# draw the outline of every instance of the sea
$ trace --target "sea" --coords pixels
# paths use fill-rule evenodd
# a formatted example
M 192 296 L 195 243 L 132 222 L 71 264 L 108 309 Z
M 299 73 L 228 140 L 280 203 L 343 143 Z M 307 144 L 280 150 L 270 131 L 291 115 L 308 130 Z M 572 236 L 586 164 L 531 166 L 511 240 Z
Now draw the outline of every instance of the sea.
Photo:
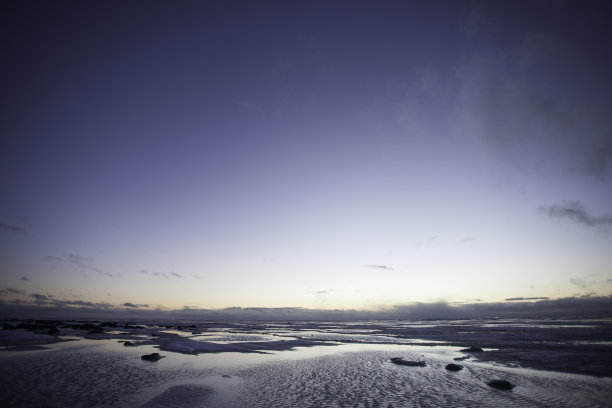
M 0 320 L 0 406 L 5 407 L 191 407 L 553 407 L 612 407 L 612 319 L 558 318 L 534 319 L 401 320 L 347 321 L 203 321 L 171 320 L 94 321 L 74 320 Z

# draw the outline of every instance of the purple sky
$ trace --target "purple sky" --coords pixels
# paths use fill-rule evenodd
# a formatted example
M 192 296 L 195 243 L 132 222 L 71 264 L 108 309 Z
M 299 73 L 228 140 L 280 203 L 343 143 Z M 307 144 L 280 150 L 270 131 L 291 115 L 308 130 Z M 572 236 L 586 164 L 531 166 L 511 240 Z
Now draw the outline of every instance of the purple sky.
M 3 3 L 1 27 L 3 60 L 0 231 L 0 301 L 3 306 L 183 308 L 274 307 L 377 310 L 417 302 L 497 302 L 515 298 L 556 298 L 612 295 L 612 98 L 611 5 L 605 2 L 458 2 L 27 2 Z

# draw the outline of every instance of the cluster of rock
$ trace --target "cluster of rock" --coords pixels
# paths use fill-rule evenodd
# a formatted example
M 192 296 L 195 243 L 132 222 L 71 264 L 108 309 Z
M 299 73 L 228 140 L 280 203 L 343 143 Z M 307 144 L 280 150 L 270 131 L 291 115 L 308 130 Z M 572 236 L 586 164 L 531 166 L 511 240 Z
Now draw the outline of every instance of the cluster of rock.
M 39 320 L 34 321 L 25 321 L 20 323 L 15 326 L 8 323 L 4 323 L 2 329 L 7 330 L 23 329 L 34 333 L 41 334 L 45 334 L 54 335 L 60 333 L 58 326 L 63 322 L 48 320 L 50 321 Z
M 464 349 L 460 350 L 461 352 L 472 353 L 477 352 L 481 352 L 485 351 L 481 348 L 479 347 L 471 347 Z
M 420 361 L 406 360 L 400 357 L 393 357 L 390 361 L 395 364 L 398 365 L 414 367 L 426 367 L 426 361 Z M 512 390 L 515 386 L 515 385 L 506 380 L 495 379 L 486 383 L 490 387 L 502 390 Z M 461 371 L 463 368 L 463 366 L 458 364 L 450 363 L 445 366 L 445 369 L 449 371 Z M 461 352 L 470 353 L 484 352 L 483 348 L 477 347 L 471 347 L 464 349 L 460 350 Z M 466 356 L 453 359 L 460 361 L 470 358 Z
M 393 357 L 392 359 L 391 357 L 391 362 L 398 365 L 408 366 L 419 367 L 425 367 L 426 363 L 423 361 L 411 361 L 398 357 Z
M 487 383 L 488 386 L 498 389 L 505 390 L 509 390 L 514 389 L 515 385 L 506 380 L 493 380 Z
M 153 353 L 149 354 L 141 356 L 141 359 L 146 361 L 150 361 L 154 362 L 159 360 L 165 357 L 166 356 L 163 356 L 158 353 Z
M 459 371 L 463 369 L 463 366 L 456 364 L 451 363 L 445 366 L 446 371 L 447 370 L 452 371 Z

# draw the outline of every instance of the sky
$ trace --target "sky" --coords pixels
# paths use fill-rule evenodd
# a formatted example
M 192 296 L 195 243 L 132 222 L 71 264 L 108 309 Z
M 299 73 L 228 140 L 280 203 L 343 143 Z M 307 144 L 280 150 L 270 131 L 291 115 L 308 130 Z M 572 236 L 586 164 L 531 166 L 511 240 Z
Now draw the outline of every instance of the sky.
M 407 2 L 317 1 L 267 2 L 208 1 L 2 2 L 2 86 L 0 188 L 0 310 L 101 310 L 124 311 L 221 310 L 231 308 L 383 311 L 415 305 L 533 304 L 568 299 L 604 299 L 612 311 L 612 91 L 611 8 L 609 1 L 455 1 Z

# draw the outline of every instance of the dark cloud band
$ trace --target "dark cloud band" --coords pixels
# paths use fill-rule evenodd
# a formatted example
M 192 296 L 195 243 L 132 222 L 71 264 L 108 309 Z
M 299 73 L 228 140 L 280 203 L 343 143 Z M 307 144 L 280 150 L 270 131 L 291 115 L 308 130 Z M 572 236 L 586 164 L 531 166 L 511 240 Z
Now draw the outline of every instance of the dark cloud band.
M 606 228 L 612 225 L 612 215 L 607 215 L 595 216 L 591 214 L 583 203 L 579 201 L 574 201 L 570 202 L 566 202 L 560 205 L 553 205 L 545 207 L 539 207 L 538 210 L 553 218 L 565 219 L 569 219 L 577 223 L 590 227 Z

